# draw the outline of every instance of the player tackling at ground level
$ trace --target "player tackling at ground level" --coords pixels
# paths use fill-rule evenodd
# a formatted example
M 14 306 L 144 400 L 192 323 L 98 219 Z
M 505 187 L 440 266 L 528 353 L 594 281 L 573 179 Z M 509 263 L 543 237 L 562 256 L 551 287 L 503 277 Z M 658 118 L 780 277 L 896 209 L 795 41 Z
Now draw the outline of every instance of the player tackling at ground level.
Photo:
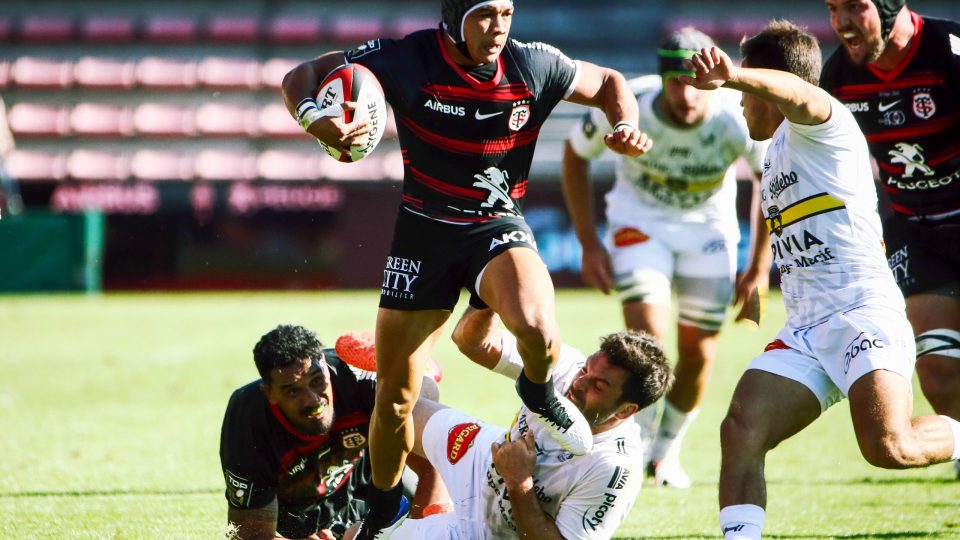
M 254 348 L 254 359 L 261 378 L 236 390 L 231 397 L 225 413 L 220 440 L 220 455 L 226 487 L 231 538 L 243 540 L 285 538 L 334 540 L 367 512 L 365 502 L 370 482 L 369 464 L 366 454 L 369 421 L 374 407 L 375 379 L 372 373 L 354 371 L 342 362 L 333 349 L 324 349 L 314 333 L 301 326 L 281 325 L 262 336 Z M 420 476 L 415 501 L 425 506 L 443 490 L 432 469 L 422 458 L 409 460 Z M 424 394 L 435 400 L 439 392 L 432 379 L 424 378 Z
M 606 196 L 607 233 L 603 242 L 598 238 L 593 210 L 593 195 L 589 183 L 589 160 L 599 158 L 607 148 L 602 139 L 612 130 L 597 110 L 589 111 L 571 132 L 564 149 L 563 179 L 566 204 L 583 250 L 582 273 L 584 281 L 607 294 L 614 287 L 619 295 L 626 327 L 649 332 L 664 343 L 671 317 L 671 284 L 676 289 L 679 306 L 676 381 L 665 398 L 658 426 L 656 405 L 637 415 L 643 431 L 648 472 L 653 474 L 657 485 L 686 488 L 692 483 L 678 461 L 682 439 L 697 415 L 717 354 L 718 334 L 735 291 L 745 310 L 759 287 L 767 287 L 770 258 L 763 221 L 752 223 L 752 257 L 734 289 L 737 245 L 740 237 L 736 208 L 736 171 L 733 163 L 742 155 L 759 178 L 765 145 L 751 140 L 739 104 L 739 93 L 727 89 L 709 93 L 679 82 L 678 75 L 686 73 L 681 61 L 714 41 L 694 28 L 684 28 L 665 37 L 658 47 L 659 76 L 646 76 L 629 81 L 639 101 L 639 124 L 657 144 L 641 157 L 620 157 L 614 186 Z M 759 191 L 754 189 L 753 204 L 759 205 Z
M 461 288 L 467 287 L 473 305 L 491 307 L 516 337 L 525 366 L 517 381 L 517 391 L 534 416 L 559 443 L 576 455 L 590 451 L 590 426 L 575 408 L 553 389 L 550 372 L 560 350 L 552 284 L 521 211 L 536 140 L 543 122 L 560 99 L 602 108 L 615 131 L 605 141 L 615 152 L 640 156 L 652 143 L 636 127 L 637 103 L 621 73 L 569 58 L 551 46 L 508 39 L 513 13 L 512 1 L 441 0 L 442 28 L 417 31 L 399 40 L 372 40 L 351 52 L 332 52 L 294 68 L 283 80 L 284 103 L 312 136 L 344 150 L 365 138 L 366 121 L 345 124 L 328 110 L 318 111 L 314 97 L 320 82 L 330 70 L 347 61 L 365 65 L 376 75 L 395 114 L 404 162 L 403 194 L 384 275 L 376 327 L 378 381 L 376 411 L 371 429 L 372 489 L 370 515 L 361 528 L 360 538 L 385 538 L 406 512 L 398 485 L 404 460 L 413 444 L 412 408 L 418 395 L 424 362 L 458 299 Z
M 849 110 L 817 86 L 821 55 L 816 39 L 787 21 L 776 21 L 741 44 L 743 67 L 736 67 L 725 53 L 716 48 L 705 49 L 685 63 L 696 75 L 681 79 L 702 89 L 732 88 L 743 92 L 744 114 L 753 139 L 772 138 L 765 161 L 761 185 L 763 211 L 769 225 L 772 251 L 782 277 L 781 287 L 787 310 L 787 324 L 741 377 L 721 428 L 720 523 L 726 539 L 760 539 L 766 505 L 764 465 L 767 452 L 814 421 L 827 408 L 847 395 L 856 437 L 863 457 L 874 466 L 889 468 L 921 467 L 960 458 L 960 421 L 944 416 L 912 417 L 911 378 L 916 354 L 910 326 L 905 316 L 903 300 L 884 259 L 881 228 L 866 141 Z
M 907 9 L 904 0 L 826 0 L 832 24 L 841 44 L 825 65 L 820 84 L 853 112 L 879 165 L 883 187 L 892 201 L 893 215 L 884 222 L 888 263 L 906 299 L 907 313 L 916 337 L 918 378 L 923 392 L 937 413 L 960 418 L 960 230 L 960 34 L 960 23 L 922 16 Z
M 642 483 L 640 433 L 632 417 L 635 412 L 660 398 L 672 380 L 669 364 L 659 344 L 651 336 L 628 330 L 602 337 L 599 350 L 585 359 L 579 351 L 563 345 L 554 372 L 553 384 L 582 412 L 590 424 L 594 443 L 587 455 L 575 456 L 558 445 L 524 405 L 510 430 L 488 424 L 440 404 L 421 399 L 414 410 L 416 437 L 414 452 L 434 463 L 453 499 L 454 512 L 404 522 L 391 538 L 445 540 L 468 538 L 609 539 L 631 509 Z M 502 331 L 492 310 L 468 308 L 454 331 L 454 339 L 462 351 L 475 362 L 512 379 L 524 368 L 514 336 Z

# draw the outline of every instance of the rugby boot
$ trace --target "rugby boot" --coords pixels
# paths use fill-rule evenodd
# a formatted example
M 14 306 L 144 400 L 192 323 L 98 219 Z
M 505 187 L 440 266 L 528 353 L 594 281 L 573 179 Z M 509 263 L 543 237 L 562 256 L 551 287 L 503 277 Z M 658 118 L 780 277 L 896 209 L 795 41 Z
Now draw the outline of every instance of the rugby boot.
M 337 340 L 334 347 L 338 357 L 350 366 L 363 370 L 372 372 L 376 372 L 376 359 L 374 335 L 370 332 L 349 332 L 340 336 Z M 442 366 L 432 357 L 427 360 L 425 368 L 425 374 L 431 377 L 438 383 L 442 380 L 443 374 Z
M 409 502 L 405 496 L 401 496 L 399 508 L 397 512 L 392 518 L 385 522 L 381 521 L 371 512 L 361 523 L 354 538 L 357 540 L 387 540 L 396 529 L 400 526 L 410 513 L 411 507 Z
M 545 428 L 549 434 L 561 447 L 575 455 L 586 455 L 593 447 L 593 435 L 589 424 L 586 419 L 573 403 L 563 396 L 555 392 L 546 399 L 547 406 L 538 410 L 530 409 L 533 418 Z
M 652 477 L 656 486 L 661 487 L 667 487 L 679 489 L 687 489 L 691 487 L 692 483 L 689 477 L 682 467 L 677 456 L 669 455 L 660 461 L 652 461 L 647 464 L 647 474 Z

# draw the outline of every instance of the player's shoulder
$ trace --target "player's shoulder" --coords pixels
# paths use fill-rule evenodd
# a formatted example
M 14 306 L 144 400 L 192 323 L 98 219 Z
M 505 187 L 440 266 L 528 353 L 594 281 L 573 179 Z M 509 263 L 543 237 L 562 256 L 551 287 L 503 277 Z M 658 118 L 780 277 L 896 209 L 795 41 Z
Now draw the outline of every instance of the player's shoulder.
M 358 62 L 371 61 L 387 55 L 410 52 L 429 45 L 431 40 L 436 41 L 436 30 L 428 29 L 416 31 L 398 39 L 386 38 L 380 38 L 368 40 L 354 48 L 344 51 L 345 60 L 349 62 Z
M 507 49 L 513 56 L 522 58 L 526 61 L 558 61 L 573 66 L 576 62 L 568 56 L 561 50 L 552 44 L 536 41 L 530 42 L 526 42 L 511 38 L 507 41 Z
M 941 37 L 948 41 L 955 51 L 960 51 L 960 21 L 935 17 L 921 16 L 923 22 L 924 32 L 930 31 L 939 37 Z
M 227 406 L 227 415 L 244 414 L 248 414 L 252 411 L 262 408 L 266 402 L 266 398 L 261 389 L 262 381 L 259 379 L 242 386 L 238 388 L 232 393 Z

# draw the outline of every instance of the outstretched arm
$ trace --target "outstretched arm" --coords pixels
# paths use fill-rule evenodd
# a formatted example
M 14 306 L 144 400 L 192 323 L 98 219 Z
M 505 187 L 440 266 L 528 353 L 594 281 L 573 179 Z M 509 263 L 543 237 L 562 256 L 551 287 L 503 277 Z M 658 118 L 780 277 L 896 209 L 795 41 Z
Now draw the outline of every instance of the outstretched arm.
M 636 99 L 623 75 L 615 70 L 598 66 L 581 60 L 581 72 L 578 85 L 567 99 L 572 102 L 600 108 L 605 114 L 614 131 L 606 136 L 605 143 L 613 151 L 619 154 L 635 157 L 646 153 L 652 146 L 652 142 L 644 132 L 640 131 L 636 124 L 639 117 L 639 111 Z
M 574 227 L 577 238 L 582 247 L 582 280 L 586 284 L 594 287 L 608 295 L 613 285 L 613 271 L 609 255 L 598 237 L 595 221 L 593 188 L 589 180 L 589 161 L 578 155 L 568 139 L 564 146 L 562 165 L 562 173 L 563 193 L 566 207 Z
M 831 102 L 827 92 L 788 72 L 776 70 L 735 66 L 728 56 L 716 46 L 696 54 L 684 62 L 685 67 L 694 71 L 694 77 L 683 75 L 679 77 L 682 82 L 703 90 L 712 90 L 723 86 L 755 95 L 774 104 L 783 114 L 786 119 L 794 124 L 817 125 L 829 120 L 831 113 Z

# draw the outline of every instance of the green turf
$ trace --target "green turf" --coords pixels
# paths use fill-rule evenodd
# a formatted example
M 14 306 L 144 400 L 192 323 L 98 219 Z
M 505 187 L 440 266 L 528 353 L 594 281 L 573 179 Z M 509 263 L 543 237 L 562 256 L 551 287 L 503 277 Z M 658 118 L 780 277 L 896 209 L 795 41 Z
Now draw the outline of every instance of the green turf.
M 330 342 L 343 331 L 372 328 L 377 298 L 374 292 L 308 294 L 110 295 L 100 297 L 38 296 L 0 297 L 0 538 L 121 539 L 222 538 L 226 513 L 217 454 L 220 421 L 226 398 L 234 388 L 256 378 L 250 351 L 259 336 L 281 322 L 305 324 Z M 925 470 L 893 472 L 874 469 L 860 458 L 849 423 L 847 405 L 839 404 L 799 436 L 774 451 L 768 460 L 769 496 L 768 538 L 960 538 L 960 483 L 949 481 L 952 471 L 947 464 Z M 720 362 L 700 417 L 689 434 L 682 458 L 696 485 L 688 492 L 644 488 L 620 534 L 624 538 L 717 538 L 716 482 L 719 464 L 718 425 L 741 370 L 783 323 L 783 311 L 775 297 L 763 329 L 752 332 L 735 325 L 726 329 L 721 343 Z M 447 372 L 441 387 L 443 400 L 487 420 L 506 423 L 518 403 L 510 383 L 459 358 L 446 338 L 435 353 Z M 621 326 L 615 300 L 589 291 L 561 291 L 558 296 L 558 315 L 565 341 L 587 351 L 596 346 L 598 336 Z M 918 396 L 918 410 L 929 410 Z

